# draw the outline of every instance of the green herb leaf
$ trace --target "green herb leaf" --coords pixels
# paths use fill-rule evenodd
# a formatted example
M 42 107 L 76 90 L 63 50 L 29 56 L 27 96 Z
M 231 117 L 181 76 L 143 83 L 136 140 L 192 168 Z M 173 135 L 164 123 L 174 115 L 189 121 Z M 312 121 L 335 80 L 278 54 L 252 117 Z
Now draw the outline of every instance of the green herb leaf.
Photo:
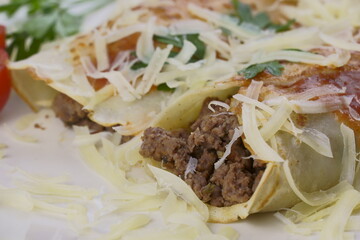
M 148 64 L 141 61 L 139 61 L 135 62 L 131 67 L 131 70 L 136 70 L 147 67 L 148 65 Z
M 165 83 L 163 83 L 157 86 L 157 90 L 161 91 L 172 92 L 176 89 L 172 88 L 171 88 Z
M 275 76 L 281 76 L 282 73 L 284 69 L 284 66 L 282 65 L 277 61 L 271 61 L 273 62 L 268 62 L 265 67 L 266 70 L 271 74 Z
M 261 12 L 254 16 L 253 14 L 250 6 L 246 4 L 239 2 L 239 0 L 232 0 L 232 4 L 235 11 L 232 15 L 238 18 L 240 24 L 244 22 L 252 24 L 259 27 L 261 29 L 272 29 L 276 32 L 281 32 L 289 30 L 294 23 L 296 23 L 294 19 L 287 21 L 287 23 L 283 24 L 278 24 L 272 23 L 268 14 L 264 12 Z
M 268 15 L 269 14 L 267 14 L 263 12 L 258 14 L 252 19 L 252 22 L 257 26 L 258 26 L 262 29 L 268 28 L 267 27 L 271 24 L 272 24 L 270 19 Z
M 21 29 L 16 32 L 8 34 L 7 38 L 10 43 L 7 49 L 10 56 L 14 57 L 15 60 L 20 60 L 28 57 L 38 52 L 43 43 L 75 34 L 79 31 L 84 15 L 98 9 L 102 5 L 103 5 L 113 0 L 74 0 L 70 1 L 48 0 L 11 0 L 10 3 L 0 6 L 0 12 L 5 13 L 8 17 L 12 17 L 18 11 L 21 9 L 26 9 L 28 18 L 22 25 L 17 28 Z M 78 15 L 72 15 L 69 11 L 80 4 L 86 4 L 91 7 L 86 8 Z
M 44 37 L 49 30 L 51 28 L 54 26 L 58 16 L 56 12 L 54 12 L 54 13 L 46 15 L 38 15 L 30 19 L 24 24 L 23 29 L 26 32 L 31 36 L 39 39 Z
M 79 27 L 81 24 L 83 20 L 83 18 L 84 17 L 80 16 L 73 15 L 67 12 L 63 12 L 59 17 L 56 23 L 56 24 L 55 28 L 57 33 L 62 37 L 65 37 L 70 36 L 77 33 L 79 31 Z
M 205 55 L 206 47 L 205 43 L 200 40 L 199 38 L 199 34 L 188 34 L 187 36 L 186 34 L 186 39 L 191 42 L 191 43 L 195 45 L 196 49 L 197 49 L 192 58 L 191 58 L 189 62 L 195 62 L 203 59 Z
M 183 39 L 181 35 L 174 35 L 164 36 L 154 35 L 154 37 L 153 39 L 158 42 L 167 44 L 172 45 L 179 48 L 183 47 Z
M 295 19 L 290 19 L 292 20 L 288 20 L 285 24 L 281 25 L 282 24 L 277 24 L 271 23 L 268 27 L 268 29 L 272 29 L 276 31 L 274 32 L 282 32 L 290 30 L 292 25 L 296 22 Z
M 241 22 L 252 22 L 253 20 L 253 18 L 250 6 L 242 3 L 237 0 L 232 0 L 232 4 L 235 10 L 235 15 L 240 21 Z
M 184 39 L 185 39 L 192 43 L 196 47 L 196 51 L 193 56 L 190 60 L 189 62 L 195 62 L 200 60 L 204 58 L 206 49 L 206 44 L 199 39 L 199 34 L 188 34 L 186 35 L 177 35 L 161 36 L 155 35 L 153 39 L 158 42 L 172 45 L 179 48 L 182 48 L 184 44 Z M 171 53 L 170 57 L 175 54 Z
M 284 66 L 282 65 L 277 61 L 269 61 L 271 62 L 267 62 L 258 64 L 254 64 L 240 71 L 239 74 L 243 74 L 246 79 L 251 79 L 258 75 L 260 73 L 266 70 L 267 71 L 271 74 L 277 76 L 281 76 L 282 72 L 283 72 Z

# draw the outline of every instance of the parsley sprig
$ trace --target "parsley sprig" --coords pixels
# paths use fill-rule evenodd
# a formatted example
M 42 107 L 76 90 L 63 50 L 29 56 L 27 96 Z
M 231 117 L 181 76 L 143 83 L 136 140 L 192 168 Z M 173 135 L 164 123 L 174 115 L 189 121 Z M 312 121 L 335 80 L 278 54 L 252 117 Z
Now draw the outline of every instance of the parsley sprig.
M 11 18 L 21 9 L 25 8 L 28 19 L 21 24 L 18 30 L 12 33 L 8 34 L 7 38 L 9 44 L 7 50 L 10 56 L 14 56 L 14 60 L 19 60 L 24 59 L 38 52 L 43 44 L 54 40 L 60 38 L 66 37 L 77 33 L 85 16 L 97 9 L 101 6 L 108 3 L 113 0 L 65 0 L 61 1 L 57 0 L 11 0 L 10 3 L 0 6 L 0 12 L 6 13 L 7 17 Z M 81 4 L 85 4 L 90 7 L 84 8 L 85 11 L 74 14 L 70 10 Z
M 249 5 L 239 2 L 239 0 L 232 0 L 232 3 L 234 10 L 233 16 L 237 18 L 239 21 L 239 23 L 244 23 L 242 22 L 250 23 L 254 25 L 259 27 L 261 29 L 271 29 L 275 31 L 276 32 L 283 32 L 289 30 L 294 23 L 296 23 L 294 19 L 289 20 L 284 24 L 278 24 L 271 22 L 271 20 L 268 14 L 264 12 L 261 12 L 255 15 L 253 15 L 252 11 Z

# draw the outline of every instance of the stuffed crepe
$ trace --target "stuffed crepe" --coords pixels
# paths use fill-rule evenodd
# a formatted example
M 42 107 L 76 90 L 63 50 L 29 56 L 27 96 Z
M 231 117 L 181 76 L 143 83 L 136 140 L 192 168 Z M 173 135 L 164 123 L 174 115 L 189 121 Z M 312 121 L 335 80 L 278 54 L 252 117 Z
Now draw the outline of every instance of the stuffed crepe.
M 284 75 L 280 78 L 266 78 L 262 76 L 257 78 L 265 81 L 239 81 L 240 90 L 237 94 L 237 88 L 211 89 L 190 93 L 180 99 L 163 114 L 152 127 L 144 131 L 140 153 L 150 164 L 169 171 L 178 176 L 189 185 L 200 199 L 208 205 L 210 212 L 209 222 L 230 222 L 245 218 L 251 213 L 274 211 L 294 206 L 301 199 L 311 205 L 324 204 L 330 199 L 324 196 L 328 193 L 350 189 L 352 184 L 359 188 L 355 175 L 355 149 L 350 157 L 347 153 L 352 146 L 358 148 L 359 126 L 359 105 L 356 99 L 359 95 L 359 57 L 355 54 L 349 64 L 343 68 L 331 69 L 319 67 L 306 68 L 292 84 L 282 85 L 283 78 L 295 76 Z M 351 143 L 345 141 L 347 132 L 354 132 Z M 351 171 L 347 169 L 351 161 L 352 166 Z M 305 66 L 298 64 L 298 70 Z

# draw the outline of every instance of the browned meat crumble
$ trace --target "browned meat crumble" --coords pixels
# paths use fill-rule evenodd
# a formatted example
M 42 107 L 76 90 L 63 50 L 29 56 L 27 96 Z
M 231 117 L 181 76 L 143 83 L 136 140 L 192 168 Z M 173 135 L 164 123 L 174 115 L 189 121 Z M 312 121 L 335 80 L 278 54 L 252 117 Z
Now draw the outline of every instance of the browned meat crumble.
M 53 102 L 52 107 L 57 117 L 63 121 L 65 125 L 70 126 L 76 125 L 79 126 L 88 126 L 92 132 L 97 132 L 109 130 L 109 128 L 104 127 L 92 121 L 88 117 L 88 113 L 82 109 L 83 106 L 64 94 L 58 93 Z
M 146 157 L 162 162 L 162 166 L 168 169 L 183 179 L 189 184 L 200 199 L 208 204 L 219 207 L 225 206 L 229 206 L 249 200 L 257 186 L 265 169 L 265 163 L 249 158 L 250 152 L 245 148 L 241 139 L 239 139 L 233 144 L 231 153 L 223 164 L 218 169 L 214 170 L 214 164 L 221 156 L 225 151 L 225 146 L 229 143 L 233 136 L 235 128 L 239 126 L 236 116 L 226 112 L 222 107 L 215 107 L 215 114 L 208 109 L 208 103 L 214 99 L 205 99 L 199 118 L 187 129 L 181 129 L 174 131 L 169 131 L 159 128 L 149 128 L 145 130 L 143 138 L 143 143 L 141 147 L 140 154 Z M 195 172 L 185 175 L 186 170 L 190 157 L 196 158 L 198 161 Z

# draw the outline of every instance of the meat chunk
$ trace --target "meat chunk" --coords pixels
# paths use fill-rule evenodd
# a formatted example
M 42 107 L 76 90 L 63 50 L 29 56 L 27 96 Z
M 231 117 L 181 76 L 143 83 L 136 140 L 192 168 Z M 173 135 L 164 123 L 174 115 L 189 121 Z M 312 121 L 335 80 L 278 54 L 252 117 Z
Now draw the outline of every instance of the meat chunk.
M 144 131 L 143 143 L 140 150 L 140 154 L 144 156 L 144 157 L 153 158 L 154 160 L 162 162 L 163 165 L 167 167 L 173 168 L 174 172 L 178 175 L 184 174 L 185 170 L 186 170 L 187 162 L 190 156 L 189 154 L 190 152 L 188 148 L 187 149 L 186 136 L 187 134 L 183 131 L 179 131 L 169 132 L 163 129 L 159 128 L 149 128 Z
M 83 126 L 88 126 L 91 131 L 94 132 L 107 131 L 111 129 L 102 126 L 90 120 L 86 111 L 82 110 L 83 106 L 63 93 L 58 93 L 53 102 L 52 107 L 57 117 L 63 121 L 65 125 L 70 126 L 74 125 Z
M 87 116 L 86 112 L 82 110 L 82 105 L 81 105 L 66 95 L 64 94 L 58 93 L 54 100 L 52 107 L 55 112 L 56 116 L 62 120 L 66 125 L 73 125 L 80 122 L 84 119 L 88 117 Z
M 234 143 L 230 154 L 220 168 L 214 170 L 214 165 L 225 151 L 227 145 L 231 140 L 234 133 L 234 129 L 239 126 L 238 121 L 236 116 L 228 112 L 224 108 L 217 106 L 214 107 L 217 112 L 214 113 L 208 109 L 208 103 L 214 99 L 209 98 L 204 101 L 202 109 L 198 118 L 189 128 L 189 130 L 182 129 L 175 131 L 169 131 L 159 128 L 148 128 L 144 133 L 140 154 L 144 156 L 161 162 L 175 174 L 183 178 L 188 185 L 190 185 L 198 197 L 203 201 L 215 206 L 229 206 L 247 201 L 252 195 L 261 179 L 265 164 L 249 158 L 250 153 L 244 146 L 240 138 Z M 185 175 L 190 157 L 198 159 L 195 171 Z

